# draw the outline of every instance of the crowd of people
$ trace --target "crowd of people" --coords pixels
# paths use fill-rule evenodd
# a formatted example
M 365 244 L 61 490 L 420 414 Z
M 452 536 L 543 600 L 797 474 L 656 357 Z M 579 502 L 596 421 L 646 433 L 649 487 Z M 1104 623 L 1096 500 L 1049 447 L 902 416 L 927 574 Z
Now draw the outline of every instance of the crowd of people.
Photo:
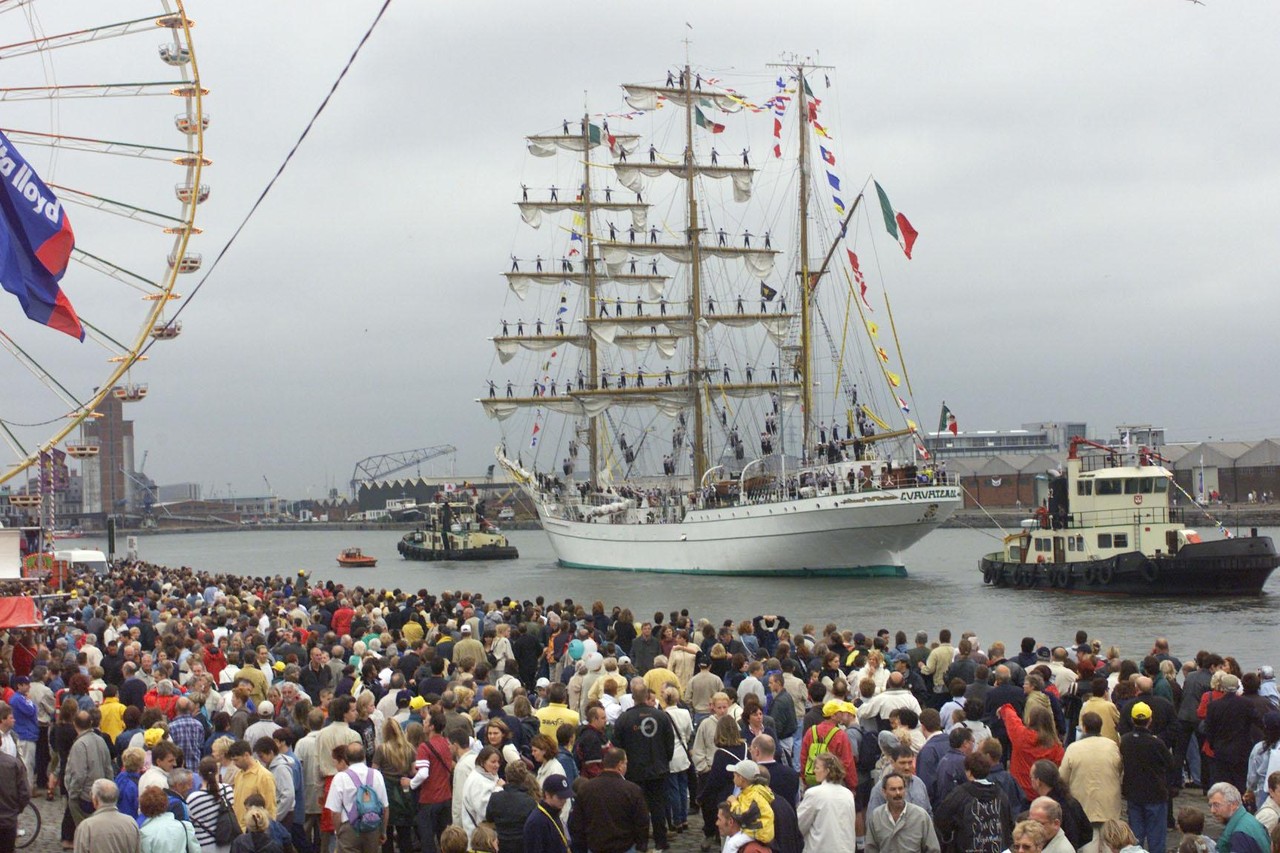
M 716 625 L 682 610 L 642 617 L 599 601 L 489 599 L 476 592 L 388 590 L 315 583 L 307 576 L 255 578 L 129 563 L 75 580 L 70 593 L 41 597 L 45 627 L 7 630 L 0 651 L 0 851 L 13 849 L 18 814 L 34 796 L 64 801 L 61 847 L 81 853 L 276 853 L 488 851 L 549 853 L 663 850 L 688 831 L 704 850 L 899 853 L 1164 853 L 1170 827 L 1181 830 L 1180 853 L 1280 852 L 1280 695 L 1270 666 L 1246 673 L 1229 657 L 1203 650 L 1181 662 L 1164 638 L 1131 657 L 1080 632 L 1070 644 L 1022 638 L 1015 653 L 973 634 L 874 632 L 793 623 L 773 613 Z M 1209 841 L 1202 810 L 1173 808 L 1176 791 L 1199 786 L 1223 832 Z

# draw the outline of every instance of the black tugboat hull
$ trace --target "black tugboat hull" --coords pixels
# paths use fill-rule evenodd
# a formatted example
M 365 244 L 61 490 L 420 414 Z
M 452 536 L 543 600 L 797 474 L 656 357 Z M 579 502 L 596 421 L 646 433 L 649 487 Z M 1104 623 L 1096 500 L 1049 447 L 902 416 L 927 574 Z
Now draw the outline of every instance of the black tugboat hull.
M 474 548 L 447 550 L 429 548 L 422 545 L 402 540 L 398 545 L 399 552 L 406 560 L 425 561 L 485 561 L 519 559 L 518 550 L 513 546 L 490 546 Z
M 1260 594 L 1271 573 L 1280 565 L 1280 556 L 1271 537 L 1248 537 L 1186 544 L 1174 555 L 1162 554 L 1150 557 L 1139 552 L 1130 552 L 1099 560 L 1067 563 L 1015 563 L 1002 560 L 1002 554 L 987 555 L 980 562 L 984 583 L 994 586 L 1018 589 L 1042 589 L 1074 592 L 1152 596 L 1235 596 Z

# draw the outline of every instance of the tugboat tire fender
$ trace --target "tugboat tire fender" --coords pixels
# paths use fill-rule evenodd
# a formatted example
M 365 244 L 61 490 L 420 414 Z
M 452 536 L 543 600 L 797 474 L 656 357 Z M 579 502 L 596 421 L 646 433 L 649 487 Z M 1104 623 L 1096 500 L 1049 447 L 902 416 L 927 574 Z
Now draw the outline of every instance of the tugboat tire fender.
M 1114 571 L 1112 566 L 1108 563 L 1099 567 L 1097 573 L 1097 581 L 1099 585 L 1105 586 L 1110 584 L 1113 578 Z
M 1148 583 L 1153 583 L 1157 580 L 1159 573 L 1158 567 L 1154 561 L 1146 560 L 1139 565 L 1139 571 L 1144 581 Z

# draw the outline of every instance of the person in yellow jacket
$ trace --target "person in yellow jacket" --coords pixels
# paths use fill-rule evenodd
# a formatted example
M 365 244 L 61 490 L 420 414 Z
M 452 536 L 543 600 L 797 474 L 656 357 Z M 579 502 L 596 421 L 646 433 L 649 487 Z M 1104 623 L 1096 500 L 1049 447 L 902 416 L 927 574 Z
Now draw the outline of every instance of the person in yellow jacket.
M 123 718 L 126 708 L 118 699 L 118 687 L 114 685 L 108 685 L 104 692 L 104 699 L 99 708 L 101 715 L 100 731 L 108 735 L 113 742 L 125 729 Z
M 749 760 L 742 760 L 725 768 L 734 775 L 734 782 L 739 791 L 737 795 L 727 798 L 734 813 L 746 813 L 753 803 L 758 809 L 760 817 L 758 826 L 742 829 L 748 836 L 764 844 L 769 844 L 774 840 L 775 830 L 772 803 L 774 795 L 756 762 Z

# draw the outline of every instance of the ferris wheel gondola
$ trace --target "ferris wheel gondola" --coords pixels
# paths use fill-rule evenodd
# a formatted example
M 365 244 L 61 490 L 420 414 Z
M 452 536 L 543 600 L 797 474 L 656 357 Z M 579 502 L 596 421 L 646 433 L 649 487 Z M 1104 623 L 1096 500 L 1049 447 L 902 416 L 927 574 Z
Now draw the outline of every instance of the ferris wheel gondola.
M 133 404 L 147 397 L 149 386 L 128 376 L 148 345 L 177 338 L 183 327 L 171 316 L 178 276 L 200 271 L 203 257 L 190 249 L 198 209 L 209 197 L 211 187 L 200 179 L 209 161 L 203 141 L 210 124 L 192 36 L 193 23 L 180 0 L 121 0 L 111 3 L 43 3 L 35 15 L 32 2 L 0 5 L 0 132 L 53 193 L 75 239 L 60 286 L 83 330 L 82 343 L 25 318 L 17 299 L 0 292 L 0 454 L 0 484 L 56 454 L 84 461 L 97 456 L 101 449 L 78 429 L 108 395 Z

